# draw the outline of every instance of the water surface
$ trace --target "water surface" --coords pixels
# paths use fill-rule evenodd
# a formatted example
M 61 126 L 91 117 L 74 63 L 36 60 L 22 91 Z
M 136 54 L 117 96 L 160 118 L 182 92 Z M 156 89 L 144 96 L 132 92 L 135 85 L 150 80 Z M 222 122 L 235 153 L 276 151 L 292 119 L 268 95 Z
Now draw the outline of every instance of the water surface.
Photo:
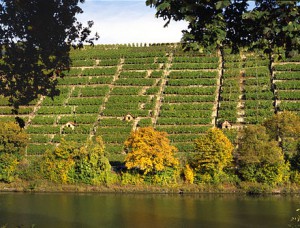
M 37 227 L 61 227 L 65 228 L 88 227 L 138 227 L 145 228 L 149 227 L 153 228 L 168 227 L 206 227 L 210 228 L 217 227 L 228 228 L 279 227 L 287 227 L 292 216 L 296 216 L 296 209 L 300 207 L 300 195 L 286 196 L 280 196 L 276 195 L 256 197 L 251 197 L 243 195 L 225 194 L 221 195 L 213 194 L 171 195 L 165 194 L 106 194 L 92 193 L 88 194 L 58 193 L 33 193 L 0 193 L 0 227 L 7 224 L 7 227 L 29 227 L 34 224 Z

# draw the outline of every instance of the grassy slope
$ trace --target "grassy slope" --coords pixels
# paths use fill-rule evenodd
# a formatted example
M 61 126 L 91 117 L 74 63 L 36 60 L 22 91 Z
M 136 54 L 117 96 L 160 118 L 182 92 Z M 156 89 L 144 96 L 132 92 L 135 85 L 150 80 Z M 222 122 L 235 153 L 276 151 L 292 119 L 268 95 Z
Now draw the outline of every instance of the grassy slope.
M 300 112 L 300 68 L 296 59 L 287 62 L 273 63 L 274 73 L 269 72 L 269 63 L 266 57 L 257 53 L 242 53 L 238 55 L 232 55 L 226 52 L 224 65 L 218 52 L 205 54 L 187 52 L 182 52 L 179 46 L 173 45 L 158 45 L 147 47 L 130 47 L 123 45 L 100 45 L 93 48 L 88 47 L 72 53 L 73 67 L 64 79 L 59 79 L 59 85 L 62 94 L 54 100 L 42 97 L 28 106 L 20 108 L 20 115 L 26 122 L 26 131 L 30 134 L 31 142 L 27 151 L 29 155 L 44 153 L 46 148 L 53 148 L 63 137 L 70 140 L 83 141 L 94 135 L 101 135 L 106 143 L 107 150 L 112 161 L 122 159 L 122 145 L 131 130 L 139 126 L 153 125 L 158 130 L 168 131 L 171 142 L 178 147 L 180 153 L 184 155 L 193 151 L 193 140 L 207 129 L 228 120 L 233 126 L 241 126 L 247 124 L 257 124 L 273 114 L 276 109 L 281 110 L 285 109 Z M 1 119 L 5 120 L 14 118 L 9 111 L 5 99 L 1 99 Z M 66 122 L 75 122 L 75 128 L 67 127 Z M 129 121 L 123 121 L 128 113 L 133 119 Z

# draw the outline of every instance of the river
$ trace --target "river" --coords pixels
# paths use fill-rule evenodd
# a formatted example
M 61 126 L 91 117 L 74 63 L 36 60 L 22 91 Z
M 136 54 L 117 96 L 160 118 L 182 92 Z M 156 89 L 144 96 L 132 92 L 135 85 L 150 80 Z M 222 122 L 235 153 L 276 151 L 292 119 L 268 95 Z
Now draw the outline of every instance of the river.
M 215 228 L 213 227 L 228 228 L 244 228 L 268 227 L 276 228 L 287 227 L 292 216 L 296 216 L 296 209 L 300 207 L 300 195 L 284 196 L 276 195 L 258 196 L 254 197 L 242 195 L 228 194 L 186 194 L 180 195 L 158 194 L 120 194 L 86 193 L 82 194 L 78 193 L 0 193 L 0 227 L 7 225 L 6 227 L 32 227 L 53 228 L 102 227 L 126 227 L 157 228 L 164 227 L 169 228 L 186 227 Z

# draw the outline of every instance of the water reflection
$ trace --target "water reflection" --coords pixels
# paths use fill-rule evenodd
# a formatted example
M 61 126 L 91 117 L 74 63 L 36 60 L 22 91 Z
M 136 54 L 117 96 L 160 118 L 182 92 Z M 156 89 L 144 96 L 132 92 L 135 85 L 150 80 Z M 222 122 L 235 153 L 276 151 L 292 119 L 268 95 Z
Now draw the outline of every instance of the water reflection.
M 290 219 L 295 213 L 296 209 L 300 207 L 299 195 L 287 196 L 277 196 L 251 197 L 243 195 L 223 194 L 200 194 L 178 195 L 156 194 L 73 194 L 66 193 L 62 194 L 42 194 L 8 193 L 0 193 L 0 226 L 8 224 L 8 227 L 15 227 L 22 224 L 25 227 L 29 227 L 34 224 L 38 227 L 61 227 L 65 228 L 72 227 L 141 227 L 145 228 L 168 227 L 220 227 L 224 228 L 245 227 L 286 227 Z

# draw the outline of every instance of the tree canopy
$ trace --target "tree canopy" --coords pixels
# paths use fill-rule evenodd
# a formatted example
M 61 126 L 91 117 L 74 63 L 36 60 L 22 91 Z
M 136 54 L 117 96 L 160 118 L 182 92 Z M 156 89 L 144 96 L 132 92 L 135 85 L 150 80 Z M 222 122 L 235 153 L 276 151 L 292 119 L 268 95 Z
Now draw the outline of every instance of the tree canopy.
M 175 147 L 170 145 L 170 141 L 167 137 L 167 133 L 163 132 L 156 131 L 151 127 L 144 127 L 132 132 L 128 139 L 124 142 L 125 149 L 129 152 L 125 158 L 125 164 L 128 169 L 136 168 L 144 172 L 144 174 L 157 172 L 165 170 L 168 167 L 172 168 L 178 166 L 179 164 L 178 160 L 174 157 L 174 153 L 178 150 Z
M 290 158 L 297 153 L 298 147 L 298 143 L 300 146 L 300 117 L 292 112 L 284 111 L 284 112 L 276 114 L 271 117 L 265 121 L 264 122 L 263 124 L 266 128 L 267 133 L 268 133 L 271 138 L 271 139 L 279 141 L 279 144 L 287 158 Z
M 248 0 L 210 0 L 212 1 L 202 0 L 189 1 L 183 0 L 147 0 L 146 5 L 157 8 L 156 16 L 161 17 L 167 21 L 165 27 L 173 20 L 177 21 L 184 20 L 188 22 L 188 28 L 183 31 L 183 41 L 187 43 L 189 47 L 195 48 L 208 47 L 222 47 L 229 44 L 233 51 L 237 51 L 241 47 L 257 47 L 262 48 L 267 52 L 272 51 L 276 46 L 283 47 L 288 55 L 292 53 L 292 51 L 299 50 L 300 41 L 299 36 L 300 27 L 299 22 L 300 18 L 299 1 L 292 1 L 270 0 L 271 1 L 255 0 L 255 7 L 250 9 Z
M 277 142 L 274 140 L 270 139 L 269 135 L 266 132 L 266 128 L 262 126 L 258 125 L 250 126 L 245 127 L 241 132 L 237 152 L 237 158 L 238 171 L 243 180 L 248 181 L 266 183 L 272 184 L 281 182 L 285 180 L 285 174 L 288 168 L 285 163 L 283 153 Z
M 85 144 L 81 144 L 73 141 L 67 141 L 63 139 L 58 147 L 56 147 L 53 151 L 49 150 L 44 154 L 41 163 L 41 173 L 48 179 L 55 182 L 62 183 L 77 183 L 96 184 L 107 183 L 111 167 L 108 160 L 105 156 L 105 149 L 104 144 L 101 137 L 98 137 L 94 140 L 89 139 Z
M 234 147 L 228 138 L 224 134 L 221 129 L 215 128 L 210 128 L 206 133 L 195 140 L 195 144 L 196 148 L 195 154 L 193 158 L 194 166 L 202 173 L 208 173 L 213 176 L 222 172 L 224 168 L 229 166 L 233 159 L 233 151 Z
M 27 145 L 28 141 L 28 136 L 24 131 L 24 130 L 19 127 L 19 125 L 13 122 L 0 122 L 0 154 L 5 153 L 14 154 L 19 157 L 20 157 L 25 154 L 25 149 Z
M 22 159 L 25 154 L 25 150 L 28 142 L 28 136 L 19 126 L 19 125 L 13 122 L 0 122 L 0 181 L 10 182 L 14 180 L 14 178 L 17 173 L 17 167 L 19 163 Z
M 85 28 L 79 21 L 77 21 L 76 15 L 84 11 L 77 5 L 84 2 L 84 0 L 17 0 L 0 0 L 0 94 L 8 97 L 11 104 L 16 108 L 20 105 L 27 104 L 36 98 L 40 95 L 54 96 L 60 94 L 56 87 L 57 83 L 57 77 L 63 76 L 63 70 L 69 70 L 71 61 L 69 56 L 70 48 L 82 47 L 85 42 L 92 43 L 93 39 L 97 39 L 97 35 L 93 38 L 89 38 L 91 26 L 94 24 L 90 20 Z

